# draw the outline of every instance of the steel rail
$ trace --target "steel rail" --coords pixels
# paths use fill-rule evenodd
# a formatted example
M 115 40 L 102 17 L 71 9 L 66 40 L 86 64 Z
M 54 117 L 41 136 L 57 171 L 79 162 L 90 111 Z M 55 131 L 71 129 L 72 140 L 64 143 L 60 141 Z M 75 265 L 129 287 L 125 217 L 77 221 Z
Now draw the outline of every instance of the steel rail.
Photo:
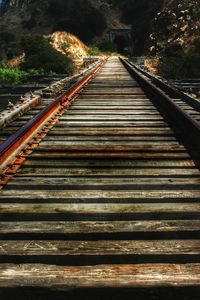
M 23 126 L 14 134 L 6 141 L 0 146 L 0 165 L 2 165 L 13 152 L 17 150 L 27 139 L 29 137 L 33 134 L 42 123 L 54 113 L 59 106 L 66 106 L 65 103 L 70 104 L 66 102 L 69 101 L 95 76 L 95 74 L 104 66 L 105 60 L 99 62 L 99 64 L 90 72 L 80 80 L 74 84 L 66 91 L 61 95 L 53 101 L 39 113 L 32 119 Z
M 144 70 L 137 65 L 136 65 L 132 62 L 127 60 L 135 69 L 145 76 L 151 80 L 153 84 L 160 88 L 165 92 L 167 93 L 172 97 L 179 97 L 186 103 L 192 107 L 200 112 L 200 102 L 185 93 L 172 85 L 170 85 L 167 81 L 163 81 L 159 78 L 148 72 Z
M 180 131 L 181 130 L 184 136 L 184 140 L 190 143 L 194 147 L 200 148 L 200 123 L 194 119 L 184 110 L 178 104 L 174 102 L 172 98 L 165 93 L 162 89 L 158 87 L 149 80 L 143 76 L 141 76 L 145 74 L 142 74 L 128 61 L 124 59 L 121 59 L 122 62 L 131 75 L 136 79 L 147 92 L 159 96 L 155 100 L 155 97 L 151 97 L 152 101 L 157 104 L 160 108 L 164 109 L 165 114 L 167 113 L 168 118 L 174 122 L 176 129 L 178 126 Z

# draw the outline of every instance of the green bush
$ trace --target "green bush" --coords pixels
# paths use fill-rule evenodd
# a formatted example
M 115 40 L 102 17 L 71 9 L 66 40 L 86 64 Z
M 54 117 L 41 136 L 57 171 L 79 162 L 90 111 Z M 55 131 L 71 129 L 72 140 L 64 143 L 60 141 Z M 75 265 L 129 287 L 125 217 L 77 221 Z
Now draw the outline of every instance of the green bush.
M 186 57 L 186 59 L 187 77 L 194 78 L 200 78 L 200 52 L 198 53 L 189 53 Z
M 23 38 L 22 43 L 22 47 L 26 55 L 25 61 L 22 64 L 21 68 L 26 71 L 32 69 L 43 69 L 45 74 L 51 72 L 59 74 L 60 73 L 72 73 L 74 68 L 72 60 L 66 56 L 54 49 L 48 41 L 42 37 L 37 35 L 35 36 L 27 36 Z
M 1 39 L 0 42 L 0 61 L 3 61 L 5 57 L 5 50 L 4 43 Z
M 97 56 L 101 53 L 100 52 L 99 48 L 95 45 L 91 45 L 89 48 L 88 53 L 89 56 Z
M 1 33 L 0 31 L 0 40 L 3 40 L 6 44 L 10 44 L 11 42 L 15 41 L 15 37 L 14 34 L 11 33 L 6 31 L 2 31 Z
M 0 84 L 4 84 L 2 85 L 9 84 L 19 84 L 23 82 L 27 79 L 28 75 L 28 73 L 20 70 L 16 68 L 17 69 L 10 69 L 6 67 L 1 66 L 0 69 Z
M 6 61 L 7 59 L 11 59 L 19 55 L 23 52 L 19 44 L 15 40 L 15 38 L 13 34 L 8 32 L 0 32 L 0 60 L 2 60 Z
M 14 42 L 10 44 L 8 49 L 7 52 L 7 59 L 11 59 L 20 55 L 24 52 L 23 51 L 21 47 L 18 43 Z
M 135 54 L 134 55 L 138 56 L 144 53 L 149 36 L 152 29 L 152 21 L 157 12 L 159 11 L 163 4 L 163 0 L 113 0 L 122 13 L 122 21 L 127 24 L 132 25 L 134 38 L 134 50 Z
M 42 68 L 38 69 L 33 69 L 35 68 L 28 70 L 29 77 L 30 76 L 36 76 L 45 75 L 45 73 L 43 69 Z
M 117 52 L 117 45 L 113 42 L 108 41 L 104 41 L 100 43 L 98 47 L 99 47 L 99 49 L 103 52 Z
M 181 46 L 177 45 L 172 45 L 166 49 L 165 50 L 160 60 L 159 67 L 159 72 L 163 77 L 172 79 L 195 78 L 199 78 L 200 76 L 200 42 L 196 41 L 190 51 L 185 51 Z
M 65 49 L 69 48 L 72 44 L 69 42 L 65 42 L 61 44 L 60 47 L 60 48 L 65 50 Z
M 51 20 L 52 24 L 54 24 L 54 31 L 61 30 L 73 33 L 77 36 L 82 40 L 86 42 L 91 42 L 94 37 L 101 35 L 106 28 L 107 24 L 106 23 L 106 19 L 102 13 L 91 4 L 89 0 L 49 0 L 48 16 Z

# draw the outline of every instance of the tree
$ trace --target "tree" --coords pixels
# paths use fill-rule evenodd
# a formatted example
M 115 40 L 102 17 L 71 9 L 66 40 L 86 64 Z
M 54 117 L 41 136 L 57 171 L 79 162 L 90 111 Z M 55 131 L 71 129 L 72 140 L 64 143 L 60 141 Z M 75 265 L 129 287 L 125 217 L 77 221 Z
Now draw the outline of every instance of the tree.
M 135 55 L 139 55 L 143 54 L 146 45 L 148 40 L 149 34 L 151 30 L 152 25 L 152 21 L 155 15 L 161 7 L 163 3 L 163 0 L 116 0 L 118 4 L 118 6 L 122 12 L 122 20 L 124 23 L 131 24 L 133 28 L 133 34 L 135 38 L 134 42 L 135 44 Z
M 166 78 L 176 79 L 191 78 L 199 78 L 200 76 L 200 40 L 196 40 L 189 50 L 187 50 L 183 49 L 180 45 L 174 44 L 171 45 L 165 49 L 162 53 L 162 54 L 159 65 L 159 73 Z
M 54 30 L 59 30 L 68 31 L 76 35 L 81 39 L 86 42 L 91 42 L 93 38 L 101 34 L 105 30 L 107 25 L 106 20 L 103 14 L 99 10 L 92 6 L 89 0 L 50 0 L 48 9 L 47 13 L 51 18 L 53 25 L 55 23 Z
M 35 69 L 43 69 L 45 73 L 53 72 L 58 73 L 71 73 L 73 70 L 73 64 L 72 60 L 65 55 L 61 53 L 54 49 L 48 41 L 42 37 L 38 35 L 32 36 L 30 35 L 23 38 L 22 43 L 22 47 L 25 53 L 26 57 L 25 61 L 22 65 L 22 69 L 26 70 Z

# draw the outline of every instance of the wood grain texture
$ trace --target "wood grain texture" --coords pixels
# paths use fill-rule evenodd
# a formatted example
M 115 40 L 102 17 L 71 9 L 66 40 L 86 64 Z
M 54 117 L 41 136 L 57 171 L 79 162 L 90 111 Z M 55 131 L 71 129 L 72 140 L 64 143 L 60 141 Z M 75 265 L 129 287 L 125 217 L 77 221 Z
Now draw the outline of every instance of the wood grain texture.
M 178 235 L 181 232 L 188 232 L 190 233 L 199 232 L 200 224 L 200 220 L 158 220 L 144 221 L 141 220 L 137 221 L 111 221 L 107 222 L 103 221 L 78 221 L 72 222 L 68 221 L 61 221 L 53 222 L 49 221 L 36 222 L 32 221 L 28 222 L 0 222 L 0 234 L 39 234 L 55 234 L 79 234 L 100 233 L 104 234 L 109 233 L 150 233 L 154 232 L 163 233 L 177 232 Z
M 199 286 L 200 282 L 200 264 L 180 264 L 134 265 L 105 265 L 81 267 L 63 267 L 47 265 L 7 265 L 5 264 L 0 266 L 0 287 L 42 287 L 59 290 L 67 290 L 73 288 L 87 287 L 94 288 L 118 287 L 119 288 L 147 287 L 180 286 Z
M 200 242 L 195 240 L 170 240 L 159 242 L 161 241 L 122 241 L 118 240 L 112 241 L 104 241 L 106 240 L 98 241 L 54 241 L 29 240 L 25 241 L 0 241 L 0 256 L 56 256 L 89 256 L 114 256 L 118 255 L 122 256 L 135 255 L 139 256 L 142 255 L 165 255 L 163 256 L 172 255 L 185 255 L 189 256 L 196 255 L 200 255 Z
M 170 203 L 159 203 L 155 204 L 150 203 L 136 204 L 120 204 L 122 203 L 114 204 L 98 204 L 100 203 L 90 204 L 87 203 L 83 204 L 68 204 L 64 203 L 60 204 L 50 204 L 52 203 L 44 204 L 10 204 L 1 204 L 1 214 L 54 214 L 70 214 L 74 215 L 79 214 L 88 214 L 86 215 L 95 214 L 131 214 L 135 215 L 150 214 L 157 214 L 155 215 L 171 213 L 178 214 L 200 214 L 200 203 L 174 203 L 173 205 Z M 43 196 L 44 200 L 46 198 Z

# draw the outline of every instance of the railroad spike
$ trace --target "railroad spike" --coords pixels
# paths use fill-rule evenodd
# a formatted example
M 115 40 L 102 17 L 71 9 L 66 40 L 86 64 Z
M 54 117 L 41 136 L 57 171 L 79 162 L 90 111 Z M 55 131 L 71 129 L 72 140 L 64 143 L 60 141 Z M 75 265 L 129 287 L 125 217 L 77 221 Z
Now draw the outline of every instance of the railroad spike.
M 33 92 L 31 90 L 30 95 L 30 99 L 33 99 L 35 96 Z
M 8 103 L 7 107 L 9 110 L 13 110 L 15 106 L 11 101 L 8 101 Z
M 21 96 L 20 98 L 20 102 L 23 103 L 28 99 L 24 96 Z

